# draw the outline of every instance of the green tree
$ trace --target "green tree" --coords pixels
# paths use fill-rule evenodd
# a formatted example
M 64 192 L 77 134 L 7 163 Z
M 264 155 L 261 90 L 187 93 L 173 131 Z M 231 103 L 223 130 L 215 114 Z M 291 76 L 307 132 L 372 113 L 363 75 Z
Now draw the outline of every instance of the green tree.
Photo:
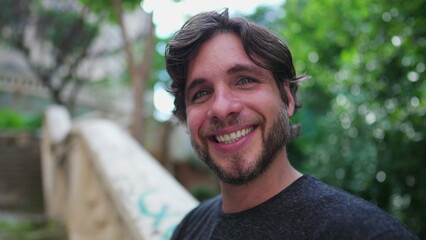
M 79 12 L 65 6 L 58 5 L 54 8 L 51 6 L 47 7 L 37 1 L 22 0 L 18 1 L 6 0 L 0 0 L 0 17 L 1 43 L 5 46 L 10 47 L 21 52 L 31 70 L 36 76 L 49 90 L 52 100 L 56 103 L 66 105 L 72 110 L 79 88 L 88 80 L 77 74 L 77 70 L 82 63 L 88 56 L 88 52 L 91 45 L 98 33 L 98 28 L 96 23 L 92 23 L 87 20 L 87 13 L 83 11 Z M 72 93 L 68 99 L 64 99 L 63 90 L 71 84 L 73 87 Z M 34 29 L 37 31 L 30 31 Z
M 124 20 L 124 15 L 126 11 L 133 11 L 141 5 L 142 0 L 79 0 L 92 11 L 102 18 L 105 18 L 110 21 L 119 25 L 123 43 L 123 47 L 125 54 L 130 78 L 132 83 L 133 91 L 133 108 L 131 132 L 134 138 L 141 142 L 142 142 L 143 123 L 142 113 L 143 105 L 142 106 L 147 79 L 149 78 L 153 55 L 153 51 L 155 38 L 154 29 L 154 25 L 152 21 L 152 14 L 149 14 L 149 21 L 147 21 L 148 29 L 145 39 L 145 44 L 141 60 L 136 59 L 139 51 L 135 45 L 138 45 L 134 42 L 132 42 L 129 36 L 128 27 Z
M 424 239 L 426 235 L 426 164 L 425 160 L 426 152 L 426 84 L 424 80 L 425 75 L 426 29 L 426 1 L 420 0 L 407 2 L 358 0 L 342 1 L 325 0 L 321 1 L 304 1 L 288 0 L 283 7 L 284 15 L 271 18 L 277 10 L 260 9 L 252 18 L 268 25 L 285 36 L 294 55 L 296 68 L 298 73 L 306 72 L 314 77 L 302 83 L 299 99 L 304 106 L 291 121 L 302 123 L 302 134 L 289 148 L 290 160 L 302 171 L 318 177 L 333 185 L 341 187 L 370 201 L 400 219 Z

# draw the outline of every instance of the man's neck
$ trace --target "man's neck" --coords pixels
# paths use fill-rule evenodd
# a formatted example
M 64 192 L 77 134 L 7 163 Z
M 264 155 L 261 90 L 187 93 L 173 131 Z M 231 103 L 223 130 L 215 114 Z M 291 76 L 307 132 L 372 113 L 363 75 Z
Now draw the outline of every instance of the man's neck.
M 256 206 L 268 200 L 283 190 L 300 177 L 303 175 L 292 167 L 288 160 L 285 149 L 277 157 L 265 172 L 264 172 L 257 178 L 247 184 L 241 185 L 235 185 L 223 183 L 221 181 L 221 187 L 223 202 L 222 208 L 224 212 L 230 213 L 243 211 Z

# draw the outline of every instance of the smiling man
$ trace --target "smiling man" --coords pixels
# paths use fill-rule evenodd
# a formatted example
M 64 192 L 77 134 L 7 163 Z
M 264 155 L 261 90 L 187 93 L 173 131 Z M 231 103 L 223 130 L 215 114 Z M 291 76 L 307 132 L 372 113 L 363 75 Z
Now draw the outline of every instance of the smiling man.
M 201 204 L 186 216 L 173 235 L 173 239 L 380 239 L 417 239 L 414 235 L 396 220 L 368 202 L 341 190 L 328 185 L 308 175 L 304 175 L 291 166 L 286 153 L 286 145 L 299 134 L 298 125 L 290 125 L 290 119 L 299 105 L 296 100 L 297 84 L 307 76 L 296 76 L 290 51 L 282 41 L 268 30 L 243 18 L 230 18 L 227 9 L 223 12 L 206 12 L 192 17 L 175 35 L 166 49 L 166 67 L 173 81 L 171 90 L 175 96 L 175 115 L 187 125 L 193 147 L 201 159 L 213 170 L 220 180 L 222 194 Z

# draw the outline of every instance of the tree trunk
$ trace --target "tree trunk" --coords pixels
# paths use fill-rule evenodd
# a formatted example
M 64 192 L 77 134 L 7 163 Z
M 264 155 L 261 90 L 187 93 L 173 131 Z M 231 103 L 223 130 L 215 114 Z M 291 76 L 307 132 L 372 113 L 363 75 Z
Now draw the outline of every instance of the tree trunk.
M 80 81 L 75 81 L 70 92 L 70 95 L 68 101 L 68 109 L 70 113 L 71 116 L 74 116 L 76 113 L 76 101 L 79 93 L 83 84 L 83 82 L 79 80 Z
M 145 39 L 145 44 L 143 57 L 141 62 L 140 71 L 141 78 L 137 82 L 138 86 L 134 90 L 134 101 L 143 101 L 145 94 L 145 88 L 147 83 L 149 79 L 152 63 L 153 53 L 155 38 L 155 27 L 152 21 L 152 13 L 150 13 L 148 17 L 147 23 L 149 27 L 148 33 Z M 143 117 L 140 120 L 140 125 L 138 130 L 142 133 L 144 132 L 144 128 L 145 124 L 144 123 L 145 121 Z M 135 114 L 138 114 L 138 116 L 143 116 L 143 104 L 142 107 L 138 109 L 135 109 Z
M 169 154 L 170 150 L 170 145 L 169 140 L 172 133 L 173 127 L 173 125 L 171 121 L 166 121 L 165 123 L 164 121 L 162 136 L 161 134 L 160 149 L 158 159 L 161 164 L 173 174 L 174 174 L 174 170 L 172 162 L 171 163 Z
M 131 126 L 131 133 L 133 137 L 141 143 L 142 138 L 141 123 L 141 117 L 142 99 L 138 98 L 136 93 L 140 91 L 139 89 L 142 85 L 138 82 L 141 81 L 140 73 L 137 69 L 135 63 L 135 59 L 132 50 L 132 48 L 124 21 L 123 17 L 122 0 L 112 0 L 114 8 L 118 21 L 122 38 L 127 62 L 130 76 L 134 93 L 133 100 L 133 110 Z

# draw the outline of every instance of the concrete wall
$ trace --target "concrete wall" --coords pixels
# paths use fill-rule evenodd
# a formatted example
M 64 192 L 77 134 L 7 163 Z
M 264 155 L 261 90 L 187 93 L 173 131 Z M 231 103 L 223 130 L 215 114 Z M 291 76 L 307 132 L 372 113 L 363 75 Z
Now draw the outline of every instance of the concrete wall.
M 67 112 L 61 107 L 53 106 L 48 108 L 45 115 L 42 146 L 42 165 L 45 203 L 48 216 L 61 221 L 66 225 L 70 240 L 146 239 L 169 239 L 174 229 L 187 212 L 194 208 L 198 203 L 164 168 L 143 149 L 122 129 L 112 122 L 99 119 L 84 120 L 72 123 Z
M 42 191 L 41 177 L 40 156 L 39 138 L 34 132 L 16 131 L 0 131 L 0 212 L 29 213 L 41 213 L 43 208 Z

